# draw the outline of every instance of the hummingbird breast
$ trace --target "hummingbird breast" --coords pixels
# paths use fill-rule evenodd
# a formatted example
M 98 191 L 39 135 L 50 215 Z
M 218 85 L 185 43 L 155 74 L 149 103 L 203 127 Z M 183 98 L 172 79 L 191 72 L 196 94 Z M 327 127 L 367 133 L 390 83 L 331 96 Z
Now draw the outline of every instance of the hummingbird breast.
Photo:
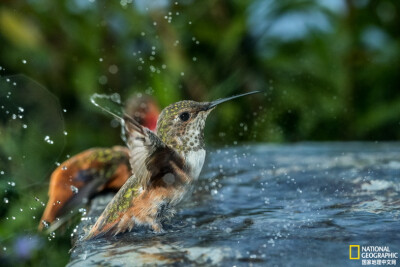
M 184 170 L 187 175 L 188 179 L 186 183 L 182 187 L 175 188 L 174 193 L 170 194 L 170 196 L 166 202 L 168 207 L 173 206 L 182 201 L 188 194 L 192 189 L 192 182 L 198 179 L 204 163 L 205 159 L 206 151 L 203 149 L 199 149 L 197 150 L 190 150 L 184 154 L 185 163 Z
M 189 150 L 189 151 L 185 153 L 185 165 L 187 169 L 187 171 L 190 177 L 194 180 L 196 180 L 199 176 L 203 166 L 205 159 L 206 151 L 203 149 L 199 149 L 197 150 Z

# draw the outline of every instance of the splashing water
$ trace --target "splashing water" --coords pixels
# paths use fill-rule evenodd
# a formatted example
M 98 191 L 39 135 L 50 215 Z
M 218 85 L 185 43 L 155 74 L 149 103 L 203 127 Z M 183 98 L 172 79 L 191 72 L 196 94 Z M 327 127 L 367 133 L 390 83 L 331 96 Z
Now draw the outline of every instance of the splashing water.
M 117 93 L 115 93 L 111 95 L 100 94 L 94 93 L 90 98 L 91 103 L 97 107 L 117 118 L 120 119 L 123 117 L 123 107 L 121 103 L 120 95 Z
M 362 143 L 324 144 L 274 145 L 258 145 L 219 149 L 209 153 L 203 172 L 195 183 L 193 195 L 182 204 L 178 213 L 171 221 L 164 224 L 165 233 L 157 234 L 142 228 L 115 237 L 103 238 L 78 244 L 72 255 L 70 266 L 81 266 L 106 262 L 110 266 L 118 266 L 122 262 L 142 264 L 185 266 L 189 265 L 244 266 L 250 265 L 263 266 L 349 266 L 349 244 L 379 245 L 390 246 L 391 251 L 400 253 L 399 232 L 399 195 L 400 145 L 395 143 L 380 144 Z M 81 236 L 95 221 L 110 198 L 101 197 L 96 199 L 86 218 L 79 226 L 77 234 Z
M 111 95 L 100 94 L 94 93 L 90 98 L 91 103 L 102 110 L 111 115 L 119 122 L 122 127 L 121 128 L 121 138 L 125 143 L 126 141 L 126 136 L 124 126 L 123 128 L 124 122 L 122 118 L 123 116 L 123 107 L 120 96 L 117 92 Z
M 70 188 L 73 193 L 76 194 L 79 192 L 79 189 L 76 187 L 72 185 L 71 184 Z
M 33 80 L 23 75 L 17 75 L 6 77 L 0 77 L 0 168 L 2 176 L 0 180 L 0 206 L 2 213 L 0 220 L 0 229 L 8 229 L 0 233 L 0 239 L 4 247 L 10 247 L 6 255 L 15 255 L 19 260 L 26 256 L 19 256 L 19 253 L 30 251 L 25 245 L 35 238 L 33 234 L 29 234 L 26 239 L 20 237 L 29 233 L 36 233 L 37 226 L 40 222 L 37 213 L 43 209 L 44 204 L 36 195 L 44 196 L 48 184 L 49 174 L 54 168 L 54 162 L 60 157 L 65 145 L 64 126 L 64 120 L 58 99 L 48 90 Z M 18 232 L 12 232 L 11 229 L 18 229 Z M 29 252 L 26 257 L 30 256 Z

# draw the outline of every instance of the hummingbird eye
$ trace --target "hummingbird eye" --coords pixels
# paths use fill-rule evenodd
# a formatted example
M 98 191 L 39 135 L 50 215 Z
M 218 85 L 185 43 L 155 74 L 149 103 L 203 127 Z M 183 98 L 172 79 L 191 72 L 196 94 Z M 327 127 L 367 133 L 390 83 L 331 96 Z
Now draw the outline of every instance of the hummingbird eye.
M 180 114 L 179 117 L 182 121 L 186 121 L 190 118 L 190 114 L 188 112 L 184 112 Z

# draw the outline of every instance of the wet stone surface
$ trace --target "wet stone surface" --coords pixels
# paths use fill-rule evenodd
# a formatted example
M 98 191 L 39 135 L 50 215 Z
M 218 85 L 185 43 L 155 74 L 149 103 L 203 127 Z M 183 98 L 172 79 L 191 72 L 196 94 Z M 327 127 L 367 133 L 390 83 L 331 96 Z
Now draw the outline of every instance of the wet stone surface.
M 256 145 L 215 150 L 208 153 L 205 165 L 196 186 L 195 192 L 179 206 L 177 215 L 164 226 L 165 233 L 155 234 L 150 230 L 141 228 L 115 237 L 77 243 L 71 254 L 70 266 L 121 266 L 171 264 L 182 266 L 189 264 L 198 264 L 232 266 L 246 266 L 250 264 L 262 266 L 360 266 L 362 262 L 349 260 L 349 244 L 389 246 L 392 252 L 400 252 L 400 197 L 400 143 L 305 143 L 293 145 Z M 79 239 L 85 230 L 89 229 L 111 198 L 111 195 L 95 198 L 88 213 L 76 229 L 75 238 Z

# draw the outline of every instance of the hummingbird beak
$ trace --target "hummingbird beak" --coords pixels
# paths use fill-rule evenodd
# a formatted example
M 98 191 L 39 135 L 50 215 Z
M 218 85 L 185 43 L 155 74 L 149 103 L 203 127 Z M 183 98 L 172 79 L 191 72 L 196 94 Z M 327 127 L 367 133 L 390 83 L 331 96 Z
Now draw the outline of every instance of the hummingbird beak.
M 262 91 L 255 91 L 251 92 L 234 96 L 229 97 L 220 99 L 210 102 L 210 103 L 206 108 L 205 110 L 209 110 L 215 107 L 220 104 L 237 98 L 253 94 L 259 93 Z

